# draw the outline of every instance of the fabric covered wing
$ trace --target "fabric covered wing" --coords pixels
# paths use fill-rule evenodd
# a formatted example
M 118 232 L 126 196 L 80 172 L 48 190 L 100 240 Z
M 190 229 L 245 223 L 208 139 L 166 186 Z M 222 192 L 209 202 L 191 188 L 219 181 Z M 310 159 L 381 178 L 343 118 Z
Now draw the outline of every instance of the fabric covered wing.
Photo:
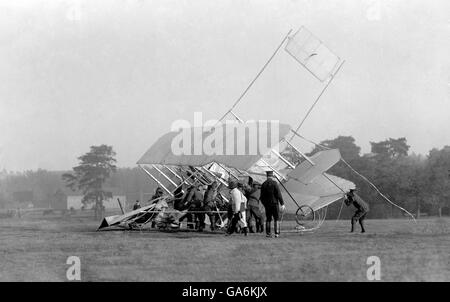
M 344 193 L 336 186 L 338 186 L 345 192 L 355 188 L 355 184 L 345 179 L 329 174 L 325 174 L 327 177 L 321 174 L 315 178 L 313 182 L 306 184 L 293 179 L 288 180 L 284 185 L 294 198 L 299 205 L 310 205 L 315 211 L 330 204 L 342 198 Z M 285 201 L 287 210 L 294 213 L 297 209 L 297 205 L 292 200 L 287 193 L 283 189 L 283 197 Z M 330 178 L 335 184 L 331 183 Z
M 299 206 L 306 205 L 310 206 L 314 211 L 316 211 L 337 201 L 343 198 L 342 194 L 337 194 L 326 196 L 309 196 L 291 192 L 291 195 L 295 198 L 299 205 Z M 287 194 L 283 194 L 283 198 L 288 198 L 286 204 L 286 209 L 287 213 L 294 214 L 298 208 L 296 204 L 292 202 L 290 198 Z
M 103 219 L 101 224 L 98 229 L 102 229 L 103 228 L 117 225 L 133 219 L 140 215 L 141 214 L 146 211 L 152 210 L 155 208 L 156 204 L 151 204 L 132 211 L 124 214 L 122 215 L 115 215 L 106 217 Z
M 136 164 L 160 164 L 171 165 L 194 166 L 199 167 L 214 162 L 220 163 L 227 166 L 243 170 L 247 170 L 283 138 L 288 134 L 291 129 L 289 125 L 277 123 L 278 132 L 274 136 L 272 127 L 262 127 L 260 122 L 255 122 L 251 123 L 242 123 L 231 126 L 234 128 L 232 132 L 227 124 L 215 128 L 213 132 L 207 131 L 203 131 L 202 128 L 187 128 L 178 132 L 170 132 L 164 135 L 155 142 L 139 160 Z M 191 131 L 190 142 L 187 138 L 188 147 L 184 146 L 185 141 L 181 144 L 177 144 L 183 131 Z M 253 129 L 257 129 L 257 136 L 252 133 Z M 202 146 L 208 147 L 213 146 L 211 149 L 205 150 Z M 265 144 L 263 139 L 267 139 Z M 209 143 L 214 140 L 214 144 Z M 180 152 L 181 147 L 184 151 Z
M 314 162 L 314 166 L 309 162 L 305 160 L 300 164 L 292 171 L 288 175 L 289 179 L 295 180 L 300 183 L 307 184 L 312 182 L 317 177 L 329 169 L 339 161 L 341 157 L 340 153 L 338 149 L 330 149 L 332 150 L 319 151 L 309 158 Z

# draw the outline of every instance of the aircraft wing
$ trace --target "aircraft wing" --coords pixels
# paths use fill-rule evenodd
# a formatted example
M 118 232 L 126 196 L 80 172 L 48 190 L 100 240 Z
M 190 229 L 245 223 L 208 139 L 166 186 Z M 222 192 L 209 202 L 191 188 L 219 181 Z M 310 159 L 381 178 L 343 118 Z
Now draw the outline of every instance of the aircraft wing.
M 103 219 L 101 224 L 98 229 L 102 229 L 107 227 L 116 226 L 120 224 L 125 222 L 130 221 L 144 213 L 144 212 L 155 209 L 156 205 L 157 204 L 151 204 L 129 212 L 122 215 L 115 215 L 106 217 Z
M 284 185 L 299 205 L 307 205 L 316 210 L 324 207 L 342 198 L 344 194 L 337 186 L 346 192 L 355 188 L 355 184 L 345 179 L 329 174 L 324 174 L 328 177 L 326 177 L 320 173 L 311 183 L 305 184 L 294 179 L 289 179 Z M 281 187 L 287 211 L 294 214 L 298 207 L 291 199 L 291 198 Z M 330 178 L 335 184 L 331 183 Z
M 186 128 L 188 132 L 192 133 L 190 143 L 187 139 L 189 149 L 178 151 L 178 143 L 183 131 L 167 133 L 157 140 L 138 161 L 137 164 L 153 164 L 200 167 L 215 162 L 231 167 L 245 171 L 254 165 L 263 155 L 268 153 L 272 147 L 280 142 L 289 132 L 291 128 L 288 124 L 279 124 L 277 136 L 272 133 L 270 127 L 265 127 L 259 126 L 260 122 L 250 122 L 246 123 L 241 123 L 230 126 L 226 124 L 216 127 L 214 131 L 205 131 L 201 128 Z M 219 152 L 205 152 L 205 150 L 195 150 L 195 145 L 197 149 L 214 140 L 215 145 L 213 149 Z M 250 129 L 257 129 L 257 135 L 249 134 Z M 262 140 L 269 137 L 274 139 L 270 145 L 270 139 L 266 139 L 266 143 L 262 143 Z M 258 148 L 253 152 L 249 151 L 254 147 Z M 244 148 L 244 152 L 239 152 L 239 148 Z M 228 127 L 232 127 L 233 131 L 230 131 Z M 217 135 L 217 139 L 213 139 Z M 228 150 L 231 146 L 232 150 Z
M 191 133 L 190 152 L 179 154 L 174 150 L 173 146 L 183 131 L 167 133 L 157 140 L 136 163 L 144 165 L 149 164 L 203 167 L 211 163 L 220 163 L 209 167 L 221 177 L 226 180 L 228 170 L 222 167 L 234 168 L 251 174 L 255 181 L 263 182 L 265 178 L 265 171 L 275 169 L 283 178 L 283 184 L 299 205 L 309 205 L 315 210 L 322 208 L 342 198 L 343 192 L 336 185 L 346 192 L 356 186 L 351 182 L 333 175 L 323 174 L 339 161 L 341 157 L 339 150 L 335 149 L 320 151 L 309 157 L 313 164 L 305 160 L 294 169 L 289 169 L 279 155 L 273 152 L 273 148 L 279 147 L 282 140 L 289 132 L 291 128 L 286 124 L 279 124 L 279 130 L 278 140 L 259 148 L 255 154 L 247 155 L 224 155 L 215 153 L 210 155 L 203 150 L 199 153 L 194 152 L 194 145 L 203 146 L 204 142 L 208 140 L 212 134 L 218 132 L 223 134 L 222 140 L 215 140 L 217 150 L 226 151 L 227 144 L 233 142 L 236 151 L 236 146 L 245 146 L 246 154 L 251 143 L 250 137 L 245 130 L 249 123 L 243 123 L 232 126 L 236 129 L 231 132 L 225 130 L 226 124 L 215 128 L 214 132 L 205 131 L 201 128 L 186 128 Z M 102 222 L 102 226 L 107 226 L 119 223 L 134 218 L 140 210 L 116 217 L 110 217 Z M 284 191 L 286 204 L 289 212 L 295 212 L 298 208 Z M 258 135 L 268 137 L 269 129 L 258 128 Z M 195 131 L 200 131 L 196 136 Z M 236 136 L 236 132 L 242 134 Z
M 311 156 L 310 159 L 314 162 L 314 166 L 308 161 L 304 161 L 297 166 L 294 170 L 287 174 L 289 179 L 295 180 L 299 183 L 306 184 L 310 183 L 317 177 L 329 169 L 333 166 L 339 161 L 341 157 L 340 153 L 338 149 L 329 149 L 331 150 L 320 151 Z

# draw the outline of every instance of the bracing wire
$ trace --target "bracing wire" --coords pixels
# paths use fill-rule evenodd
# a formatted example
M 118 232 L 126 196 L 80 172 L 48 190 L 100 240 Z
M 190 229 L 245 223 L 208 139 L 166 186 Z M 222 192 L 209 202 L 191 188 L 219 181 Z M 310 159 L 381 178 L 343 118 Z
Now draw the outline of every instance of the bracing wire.
M 284 38 L 276 49 L 275 51 L 255 77 L 231 107 L 224 115 L 220 118 L 218 123 L 224 119 L 228 113 L 232 112 L 232 111 L 247 93 L 275 56 L 285 41 L 289 36 L 292 30 L 292 28 Z M 334 77 L 342 66 L 345 61 L 343 61 L 327 83 L 306 114 L 295 131 L 292 130 L 294 134 L 307 141 L 319 147 L 329 150 L 330 148 L 314 142 L 302 136 L 297 132 L 301 127 L 325 91 L 330 84 Z M 341 157 L 341 161 L 348 166 L 351 170 L 365 181 L 372 186 L 373 189 L 389 203 L 394 206 L 398 208 L 409 215 L 416 222 L 414 215 L 413 215 L 405 209 L 399 206 L 394 203 L 387 197 L 371 182 L 364 176 L 358 172 L 347 162 Z M 326 208 L 324 218 L 322 219 L 319 218 L 319 224 L 315 228 L 309 229 L 310 231 L 319 228 L 323 223 L 326 216 L 327 210 Z M 337 218 L 339 220 L 343 206 L 343 202 L 342 204 Z M 281 220 L 281 222 L 283 218 L 283 214 Z
M 416 220 L 413 214 L 412 214 L 408 211 L 402 207 L 394 203 L 387 197 L 371 182 L 364 176 L 358 172 L 349 164 L 342 158 L 341 157 L 342 162 L 348 166 L 352 171 L 363 179 L 375 189 L 378 193 L 381 196 L 389 203 L 395 207 L 396 207 L 409 215 L 414 221 L 416 224 Z
M 340 209 L 338 215 L 336 219 L 336 221 L 339 221 L 341 213 L 343 208 L 344 203 L 344 199 L 341 204 Z
M 306 114 L 303 118 L 300 123 L 297 127 L 295 131 L 296 132 L 298 132 L 301 127 L 308 117 L 326 90 L 331 83 L 335 76 L 341 68 L 345 62 L 345 61 L 346 60 L 342 61 L 336 71 L 332 75 L 325 86 L 324 86 L 322 90 L 315 100 L 314 102 L 310 107 Z M 294 135 L 291 137 L 291 141 L 293 139 Z
M 361 178 L 366 182 L 384 199 L 390 204 L 395 207 L 399 209 L 407 214 L 412 218 L 415 223 L 416 221 L 415 216 L 402 207 L 398 205 L 393 202 L 386 196 L 370 181 L 363 175 L 357 171 L 346 161 L 341 157 L 341 161 L 353 172 Z M 295 134 L 304 140 L 324 149 L 328 150 L 331 149 L 323 145 L 319 144 L 304 137 L 295 131 L 294 132 Z
M 232 111 L 242 99 L 250 89 L 263 72 L 278 52 L 292 31 L 292 29 L 289 30 L 289 31 L 283 39 L 269 59 L 266 62 L 258 73 L 253 79 L 247 87 L 235 102 L 230 108 L 218 121 L 215 126 L 220 122 L 226 117 L 228 113 L 232 112 Z

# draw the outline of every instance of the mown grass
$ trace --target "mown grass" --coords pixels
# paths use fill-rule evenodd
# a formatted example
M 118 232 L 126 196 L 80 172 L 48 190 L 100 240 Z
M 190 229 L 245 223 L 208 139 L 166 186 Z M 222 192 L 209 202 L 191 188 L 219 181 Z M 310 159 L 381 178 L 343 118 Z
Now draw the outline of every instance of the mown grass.
M 66 271 L 69 266 L 66 261 L 69 256 L 78 256 L 81 260 L 81 281 L 366 281 L 367 257 L 374 255 L 381 259 L 381 281 L 450 281 L 450 219 L 424 219 L 415 224 L 410 220 L 367 220 L 367 234 L 349 234 L 349 221 L 326 221 L 320 230 L 309 234 L 283 233 L 281 238 L 269 239 L 260 234 L 225 236 L 221 233 L 211 233 L 139 231 L 113 231 L 95 232 L 99 223 L 90 218 L 74 217 L 65 218 L 51 217 L 29 218 L 0 220 L 0 281 L 66 281 Z M 293 230 L 293 222 L 283 222 L 283 230 Z

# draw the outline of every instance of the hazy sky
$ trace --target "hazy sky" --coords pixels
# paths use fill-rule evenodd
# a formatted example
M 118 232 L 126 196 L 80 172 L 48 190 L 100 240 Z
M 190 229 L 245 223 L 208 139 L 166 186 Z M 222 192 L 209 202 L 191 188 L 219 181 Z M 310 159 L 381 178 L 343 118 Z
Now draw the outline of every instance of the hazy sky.
M 300 131 L 315 141 L 351 134 L 366 153 L 370 151 L 369 141 L 379 141 L 388 138 L 406 137 L 413 152 L 425 154 L 432 148 L 450 144 L 450 0 L 418 1 L 341 1 L 226 0 L 154 1 L 31 1 L 1 0 L 0 7 L 0 169 L 16 170 L 33 169 L 69 169 L 77 164 L 77 157 L 88 151 L 90 145 L 109 144 L 117 151 L 118 166 L 132 166 L 159 136 L 170 130 L 171 123 L 177 119 L 193 120 L 193 111 L 202 111 L 205 119 L 218 118 L 228 109 L 267 60 L 289 29 L 297 30 L 303 24 L 346 62 L 341 70 Z M 277 119 L 296 127 L 323 86 L 283 50 L 275 58 L 236 111 L 245 119 Z

